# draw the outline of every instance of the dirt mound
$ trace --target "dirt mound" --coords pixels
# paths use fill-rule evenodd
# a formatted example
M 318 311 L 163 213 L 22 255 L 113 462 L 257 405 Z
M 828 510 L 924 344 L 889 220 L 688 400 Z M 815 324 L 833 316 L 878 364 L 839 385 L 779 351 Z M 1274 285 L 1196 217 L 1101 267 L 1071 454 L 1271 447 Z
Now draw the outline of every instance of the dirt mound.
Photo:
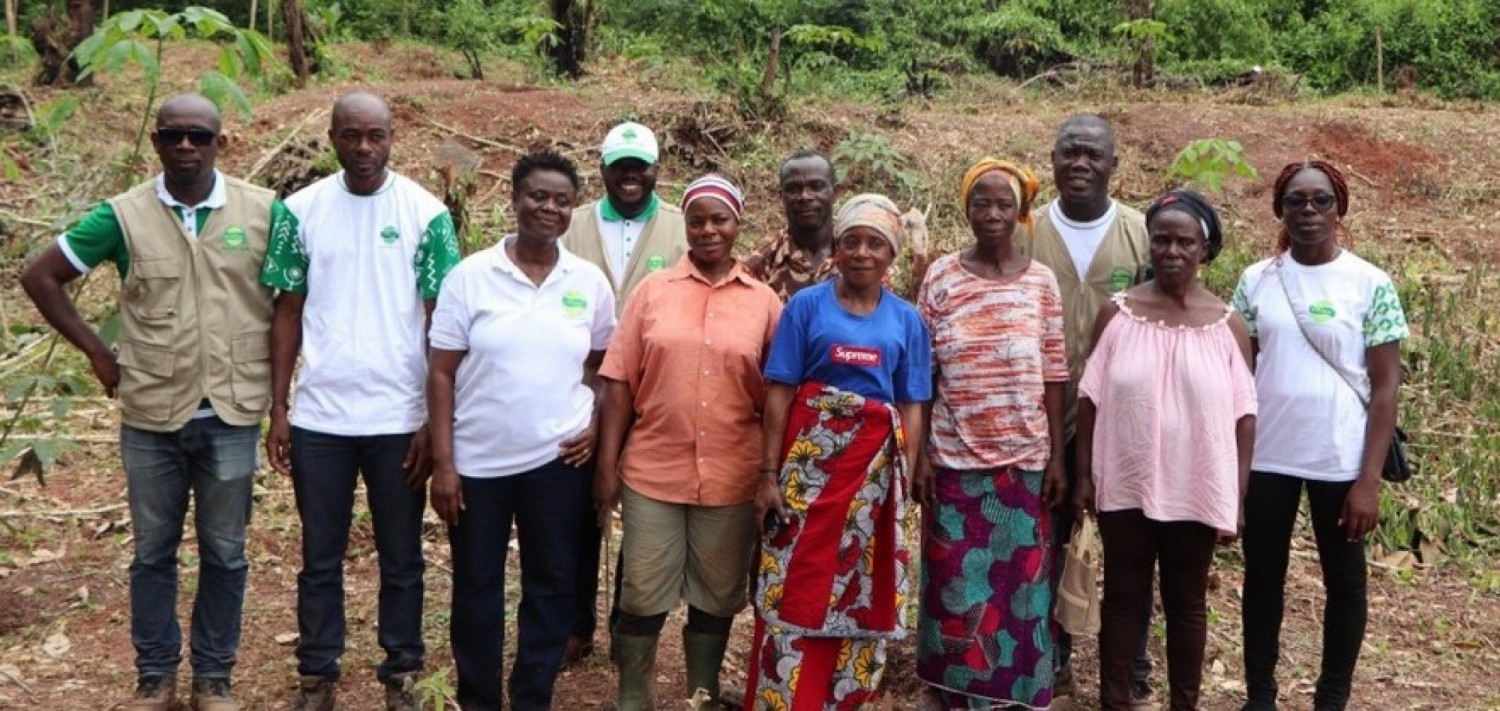
M 1376 135 L 1366 126 L 1339 121 L 1331 121 L 1317 126 L 1308 142 L 1309 149 L 1335 164 L 1346 167 L 1358 178 L 1363 179 L 1387 195 L 1396 194 L 1426 198 L 1436 197 L 1441 191 L 1435 176 L 1436 157 L 1432 151 L 1422 146 L 1397 140 L 1387 140 Z

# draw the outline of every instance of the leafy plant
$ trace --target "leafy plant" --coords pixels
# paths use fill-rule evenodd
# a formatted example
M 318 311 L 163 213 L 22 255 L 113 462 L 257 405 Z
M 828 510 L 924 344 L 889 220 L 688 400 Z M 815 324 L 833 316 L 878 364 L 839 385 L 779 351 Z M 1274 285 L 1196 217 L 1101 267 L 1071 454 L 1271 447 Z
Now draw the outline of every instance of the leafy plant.
M 26 372 L 7 381 L 4 396 L 11 414 L 0 430 L 0 462 L 16 462 L 12 478 L 33 475 L 40 483 L 45 484 L 45 473 L 52 468 L 61 454 L 76 447 L 76 443 L 59 426 L 72 410 L 74 398 L 89 394 L 93 389 L 91 383 L 71 367 L 65 367 L 55 375 L 46 375 L 58 351 L 59 339 L 55 333 L 47 342 L 39 365 L 34 372 Z M 49 429 L 41 414 L 31 409 L 30 404 L 39 396 L 54 398 L 45 412 L 51 417 L 52 425 Z M 74 288 L 75 295 L 83 284 Z
M 1157 48 L 1170 37 L 1166 24 L 1158 20 L 1143 18 L 1121 23 L 1113 28 L 1112 33 L 1121 40 L 1127 61 L 1133 62 L 1133 84 L 1138 87 L 1144 86 L 1152 80 L 1155 70 Z
M 445 709 L 449 707 L 450 703 L 456 704 L 456 689 L 449 679 L 446 669 L 424 677 L 416 683 L 414 688 L 421 698 L 421 708 Z
M 1006 76 L 1018 77 L 1030 74 L 1047 65 L 1061 61 L 1069 55 L 1064 37 L 1056 22 L 1033 12 L 1020 4 L 1006 4 L 998 10 L 969 17 L 961 25 L 962 33 L 970 39 L 976 55 L 996 72 Z
M 118 72 L 131 64 L 140 68 L 147 82 L 148 92 L 131 158 L 132 165 L 139 160 L 147 128 L 154 109 L 161 78 L 161 59 L 166 42 L 183 40 L 192 36 L 222 44 L 216 67 L 199 75 L 199 91 L 222 109 L 226 104 L 234 106 L 247 119 L 251 114 L 249 100 L 237 82 L 243 76 L 262 78 L 274 52 L 264 37 L 255 31 L 237 28 L 219 11 L 193 5 L 177 13 L 154 10 L 133 10 L 113 15 L 74 50 L 73 56 L 81 68 L 80 79 L 99 71 Z
M 1220 0 L 1210 3 L 1193 0 L 1160 0 L 1155 7 L 1156 18 L 1163 23 L 1164 34 L 1160 41 L 1162 50 L 1167 57 L 1177 61 L 1237 59 L 1263 64 L 1269 63 L 1273 56 L 1274 35 L 1268 18 L 1273 14 L 1274 0 Z
M 344 15 L 342 4 L 338 2 L 325 3 L 313 2 L 303 6 L 307 21 L 308 28 L 315 35 L 325 41 L 336 41 L 343 38 L 343 27 L 342 22 Z
M 34 124 L 26 133 L 27 138 L 38 144 L 49 144 L 76 111 L 80 103 L 76 96 L 64 95 L 42 105 L 34 112 Z
M 23 37 L 11 34 L 0 34 L 0 68 L 6 68 L 17 67 L 36 59 L 36 53 L 30 42 Z
M 909 199 L 921 186 L 921 177 L 913 168 L 913 159 L 889 143 L 887 139 L 879 134 L 862 133 L 853 135 L 838 143 L 832 155 L 833 162 L 848 182 L 859 185 L 862 190 L 881 192 L 896 198 L 900 201 Z
M 1233 175 L 1252 180 L 1259 178 L 1258 171 L 1243 158 L 1243 145 L 1237 141 L 1218 138 L 1193 140 L 1179 152 L 1167 169 L 1166 182 L 1170 185 L 1189 185 L 1208 192 L 1222 193 L 1225 179 Z
M 460 52 L 465 59 L 471 79 L 483 79 L 483 56 L 499 47 L 504 41 L 521 42 L 534 55 L 539 57 L 560 42 L 561 24 L 554 19 L 530 13 L 512 15 L 497 12 L 482 0 L 455 0 L 453 2 L 433 11 L 432 17 L 439 41 Z
M 442 10 L 432 14 L 438 23 L 438 34 L 441 41 L 448 46 L 460 52 L 466 60 L 470 78 L 483 79 L 482 55 L 493 48 L 497 37 L 503 26 L 503 21 L 489 13 L 482 0 L 456 0 Z

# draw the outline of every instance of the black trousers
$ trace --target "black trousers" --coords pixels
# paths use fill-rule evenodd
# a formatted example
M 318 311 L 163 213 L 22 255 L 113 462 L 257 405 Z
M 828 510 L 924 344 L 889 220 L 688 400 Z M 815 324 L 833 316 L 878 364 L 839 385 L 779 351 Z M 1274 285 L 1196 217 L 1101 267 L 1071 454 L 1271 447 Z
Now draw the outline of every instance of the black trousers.
M 1306 491 L 1326 594 L 1323 618 L 1322 662 L 1313 703 L 1318 711 L 1343 709 L 1347 704 L 1367 621 L 1367 573 L 1363 541 L 1350 541 L 1339 521 L 1345 499 L 1354 482 L 1321 482 L 1265 472 L 1251 472 L 1246 502 L 1246 521 L 1243 544 L 1246 565 L 1243 608 L 1244 656 L 1248 697 L 1251 701 L 1274 702 L 1278 691 L 1275 677 L 1284 604 L 1284 589 L 1292 533 L 1304 487 Z
M 458 679 L 457 698 L 464 711 L 499 711 L 505 707 L 500 674 L 504 647 L 506 595 L 506 561 L 511 530 L 515 524 L 521 562 L 521 599 L 518 607 L 516 656 L 509 680 L 509 707 L 515 711 L 544 711 L 551 708 L 554 682 L 564 653 L 574 601 L 575 579 L 574 560 L 576 521 L 585 514 L 578 508 L 584 473 L 559 459 L 526 473 L 489 479 L 460 477 L 466 507 L 457 525 L 448 529 L 454 569 L 450 637 Z
M 1065 547 L 1071 536 L 1076 516 L 1072 506 L 1070 488 L 1070 500 L 1063 505 L 1051 510 L 1053 535 L 1052 546 L 1053 561 L 1060 561 L 1053 566 L 1051 582 L 1055 598 L 1056 589 L 1060 582 L 1063 568 L 1060 562 L 1066 559 Z M 1145 684 L 1151 674 L 1152 664 L 1148 651 L 1150 628 L 1149 623 L 1139 636 L 1135 658 L 1132 667 L 1132 681 Z M 1053 622 L 1052 627 L 1054 638 L 1054 664 L 1057 671 L 1071 664 L 1072 636 Z M 1074 441 L 1070 440 L 1065 447 L 1065 473 L 1070 483 L 1076 481 L 1076 453 Z M 1149 588 L 1143 604 L 1144 613 L 1148 622 L 1153 612 Z
M 412 439 L 412 434 L 348 437 L 293 428 L 291 434 L 293 483 L 302 529 L 303 568 L 298 576 L 298 674 L 306 676 L 340 677 L 339 659 L 345 648 L 346 631 L 343 565 L 349 541 L 356 482 L 362 474 L 372 518 L 380 572 L 377 636 L 386 655 L 377 672 L 379 679 L 422 670 L 425 649 L 421 631 L 424 593 L 424 560 L 421 547 L 421 530 L 426 488 L 409 488 L 402 464 Z
M 1166 623 L 1170 710 L 1175 711 L 1198 710 L 1207 631 L 1207 581 L 1218 533 L 1208 525 L 1190 521 L 1162 522 L 1149 519 L 1138 509 L 1099 513 L 1098 519 L 1104 552 L 1104 591 L 1101 608 L 1100 655 L 1100 700 L 1103 711 L 1128 711 L 1131 707 L 1131 682 L 1139 641 L 1149 626 L 1153 570 L 1160 567 L 1160 590 Z

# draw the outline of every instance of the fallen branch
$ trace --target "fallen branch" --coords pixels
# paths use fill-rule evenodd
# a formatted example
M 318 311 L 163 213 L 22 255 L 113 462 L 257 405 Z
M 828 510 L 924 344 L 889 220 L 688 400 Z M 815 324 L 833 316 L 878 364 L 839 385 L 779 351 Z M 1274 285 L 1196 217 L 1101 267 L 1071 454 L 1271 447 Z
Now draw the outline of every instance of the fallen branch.
M 525 155 L 530 151 L 520 147 L 510 144 L 483 138 L 464 133 L 456 129 L 429 118 L 423 118 L 425 122 L 450 134 L 484 146 L 506 150 Z
M 1381 185 L 1370 178 L 1365 176 L 1354 170 L 1352 166 L 1346 165 L 1346 171 L 1350 174 L 1366 183 L 1370 186 L 1379 189 Z
M 40 518 L 58 518 L 95 515 L 117 511 L 128 508 L 128 503 L 123 502 L 105 506 L 87 509 L 32 511 L 18 510 L 0 511 L 0 519 L 25 517 Z
M 290 142 L 295 139 L 310 122 L 326 113 L 326 109 L 317 109 L 309 114 L 279 143 L 261 157 L 245 177 L 245 181 L 253 181 Z
M 43 353 L 48 345 L 48 338 L 42 337 L 22 347 L 17 353 L 0 361 L 0 380 L 8 380 L 16 376 L 38 353 Z
M 1090 65 L 1084 63 L 1074 62 L 1067 62 L 1050 68 L 1024 81 L 1013 89 L 1012 91 L 1017 93 L 1031 84 L 1039 80 L 1049 78 L 1061 78 L 1061 70 L 1068 69 L 1082 70 L 1087 71 L 1091 69 Z
M 0 217 L 27 225 L 44 228 L 52 228 L 53 223 L 26 217 L 7 210 L 0 210 Z
M 21 678 L 13 674 L 0 665 L 0 675 L 4 676 L 9 680 L 17 685 L 31 697 L 35 699 L 35 693 L 32 688 L 27 685 Z

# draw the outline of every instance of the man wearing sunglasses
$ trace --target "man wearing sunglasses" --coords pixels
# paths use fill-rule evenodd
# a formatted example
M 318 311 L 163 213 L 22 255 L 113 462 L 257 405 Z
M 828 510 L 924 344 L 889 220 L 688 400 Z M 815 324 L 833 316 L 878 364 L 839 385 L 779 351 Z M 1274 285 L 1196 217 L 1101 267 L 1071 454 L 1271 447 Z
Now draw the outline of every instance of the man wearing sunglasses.
M 422 615 L 424 588 L 421 530 L 428 470 L 428 435 L 424 394 L 427 326 L 444 277 L 461 260 L 453 221 L 446 206 L 419 184 L 387 168 L 395 131 L 389 106 L 378 96 L 356 91 L 340 98 L 333 107 L 329 136 L 342 170 L 290 196 L 286 203 L 297 219 L 296 229 L 273 234 L 262 282 L 278 290 L 274 310 L 271 423 L 265 447 L 273 468 L 291 476 L 302 530 L 302 568 L 298 576 L 298 671 L 301 679 L 293 711 L 333 711 L 346 635 L 343 575 L 357 481 L 364 480 L 380 570 L 378 640 L 386 655 L 376 671 L 385 688 L 388 711 L 414 711 L 420 707 L 413 686 L 423 664 Z M 293 405 L 287 401 L 299 353 L 301 362 Z
M 22 285 L 45 319 L 86 356 L 106 395 L 117 396 L 122 414 L 121 449 L 132 522 L 134 553 L 130 567 L 131 631 L 138 672 L 137 692 L 123 707 L 132 711 L 163 711 L 174 706 L 182 634 L 176 616 L 178 550 L 190 497 L 194 499 L 199 568 L 191 629 L 192 708 L 198 711 L 237 711 L 228 683 L 236 656 L 248 563 L 244 554 L 260 423 L 270 404 L 271 291 L 258 281 L 271 232 L 289 227 L 290 215 L 270 191 L 218 173 L 214 160 L 226 143 L 215 104 L 194 93 L 167 98 L 159 109 L 151 139 L 163 170 L 156 177 L 104 202 L 49 246 L 24 272 Z M 64 286 L 103 262 L 113 262 L 121 278 L 119 339 L 112 349 L 77 311 Z

